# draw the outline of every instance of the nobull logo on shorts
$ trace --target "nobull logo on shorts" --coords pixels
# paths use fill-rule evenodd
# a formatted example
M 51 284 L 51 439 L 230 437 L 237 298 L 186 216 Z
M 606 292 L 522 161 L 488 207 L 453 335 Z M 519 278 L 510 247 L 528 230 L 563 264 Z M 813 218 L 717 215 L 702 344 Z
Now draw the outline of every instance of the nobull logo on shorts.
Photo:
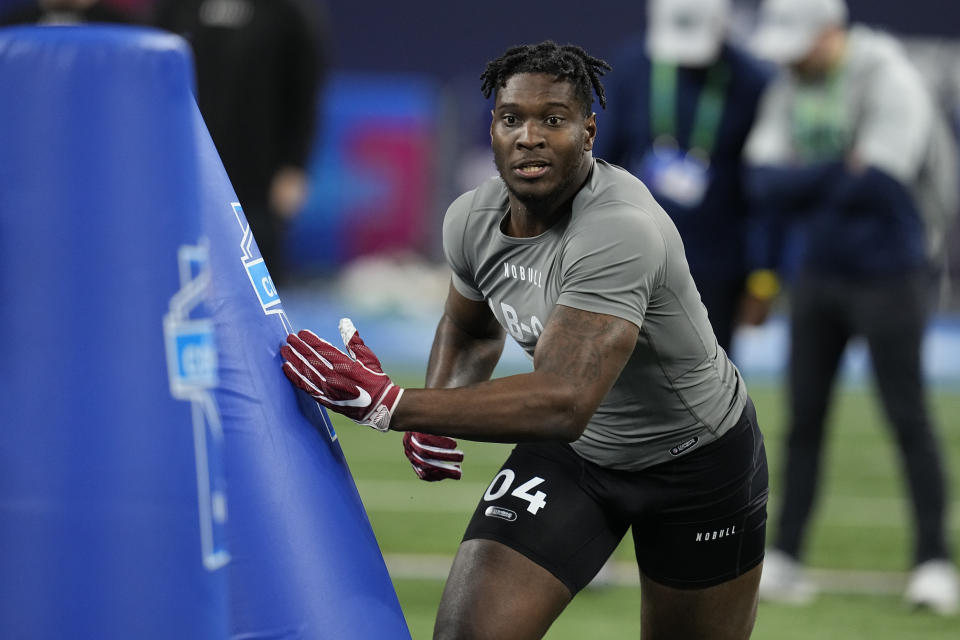
M 697 532 L 695 540 L 697 542 L 706 542 L 721 539 L 735 535 L 739 533 L 735 525 L 730 525 L 732 526 L 716 530 Z

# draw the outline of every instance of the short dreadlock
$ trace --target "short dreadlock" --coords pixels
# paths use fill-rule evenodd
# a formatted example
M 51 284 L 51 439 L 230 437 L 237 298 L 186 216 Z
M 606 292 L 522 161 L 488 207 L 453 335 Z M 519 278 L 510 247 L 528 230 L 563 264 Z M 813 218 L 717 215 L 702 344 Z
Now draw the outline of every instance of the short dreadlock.
M 596 93 L 600 106 L 605 108 L 606 103 L 605 92 L 599 77 L 612 68 L 605 60 L 590 56 L 581 47 L 569 44 L 560 46 L 552 41 L 548 40 L 538 44 L 516 46 L 507 50 L 504 54 L 488 63 L 485 70 L 481 75 L 483 96 L 488 98 L 498 89 L 505 86 L 509 78 L 520 73 L 544 73 L 554 75 L 557 80 L 566 79 L 574 85 L 577 97 L 582 102 L 584 115 L 588 116 L 591 112 L 593 97 L 592 92 Z

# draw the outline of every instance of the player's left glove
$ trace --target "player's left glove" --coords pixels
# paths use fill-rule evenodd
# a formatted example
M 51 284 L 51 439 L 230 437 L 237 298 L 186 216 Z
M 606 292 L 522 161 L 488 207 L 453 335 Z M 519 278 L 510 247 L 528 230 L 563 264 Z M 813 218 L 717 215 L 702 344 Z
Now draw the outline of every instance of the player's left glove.
M 464 455 L 462 451 L 458 449 L 456 440 L 448 437 L 415 432 L 405 432 L 403 438 L 404 452 L 418 477 L 423 480 L 431 482 L 451 478 L 457 480 L 461 478 L 461 465 Z
M 342 318 L 339 327 L 346 353 L 306 329 L 287 336 L 287 343 L 281 347 L 284 373 L 294 385 L 308 393 L 322 405 L 355 421 L 381 431 L 388 431 L 392 414 L 403 392 L 402 388 L 394 384 L 384 372 L 378 359 L 364 343 L 350 319 Z

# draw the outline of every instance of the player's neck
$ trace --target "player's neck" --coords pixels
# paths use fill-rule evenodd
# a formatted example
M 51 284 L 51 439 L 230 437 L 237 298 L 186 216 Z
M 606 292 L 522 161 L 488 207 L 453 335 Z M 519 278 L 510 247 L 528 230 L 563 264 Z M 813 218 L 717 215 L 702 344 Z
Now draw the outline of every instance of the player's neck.
M 502 231 L 508 236 L 520 238 L 528 238 L 540 235 L 549 229 L 570 210 L 569 201 L 566 206 L 552 208 L 549 213 L 542 213 L 512 198 L 510 210 L 504 220 L 502 226 Z
M 520 199 L 514 192 L 509 193 L 510 209 L 501 224 L 502 233 L 512 237 L 529 238 L 543 234 L 559 221 L 571 212 L 574 199 L 589 178 L 593 165 L 590 161 L 569 184 L 574 188 L 561 190 L 554 198 L 535 199 Z

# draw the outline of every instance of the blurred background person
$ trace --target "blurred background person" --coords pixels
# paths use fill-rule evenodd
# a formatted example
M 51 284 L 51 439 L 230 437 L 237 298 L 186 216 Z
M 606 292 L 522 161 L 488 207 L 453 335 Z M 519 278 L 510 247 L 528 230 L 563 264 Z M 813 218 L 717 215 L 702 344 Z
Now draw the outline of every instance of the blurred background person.
M 0 15 L 0 25 L 27 24 L 54 24 L 63 25 L 96 22 L 107 23 L 124 23 L 130 21 L 130 15 L 99 0 L 38 0 L 35 2 L 27 3 L 16 6 Z
M 956 152 L 952 137 L 923 80 L 892 37 L 859 25 L 848 27 L 844 0 L 764 0 L 755 39 L 756 51 L 787 68 L 767 91 L 745 151 L 749 165 L 749 192 L 757 207 L 773 220 L 768 246 L 775 246 L 776 230 L 786 220 L 797 221 L 803 245 L 790 293 L 789 410 L 788 438 L 774 545 L 766 557 L 760 597 L 798 603 L 808 602 L 816 591 L 800 570 L 804 536 L 818 486 L 825 417 L 843 352 L 853 336 L 865 338 L 883 407 L 894 432 L 912 501 L 915 530 L 914 567 L 904 596 L 908 602 L 944 614 L 957 613 L 960 589 L 946 538 L 945 466 L 927 405 L 921 351 L 932 295 L 931 261 L 942 244 L 943 223 L 956 208 Z
M 647 29 L 624 43 L 612 61 L 613 71 L 608 78 L 608 114 L 601 114 L 597 156 L 624 167 L 642 179 L 674 221 L 682 235 L 690 267 L 721 347 L 729 353 L 745 284 L 745 226 L 750 216 L 742 181 L 742 151 L 757 110 L 759 98 L 772 73 L 772 66 L 761 62 L 745 50 L 727 40 L 732 9 L 730 0 L 650 0 L 647 5 Z M 769 295 L 769 288 L 756 291 L 757 295 Z
M 316 127 L 318 97 L 326 67 L 324 28 L 320 4 L 309 0 L 157 0 L 154 21 L 157 26 L 179 34 L 190 42 L 195 56 L 198 105 L 274 281 L 279 284 L 287 277 L 287 266 L 284 259 L 284 239 L 289 222 L 301 211 L 307 195 L 307 168 Z

